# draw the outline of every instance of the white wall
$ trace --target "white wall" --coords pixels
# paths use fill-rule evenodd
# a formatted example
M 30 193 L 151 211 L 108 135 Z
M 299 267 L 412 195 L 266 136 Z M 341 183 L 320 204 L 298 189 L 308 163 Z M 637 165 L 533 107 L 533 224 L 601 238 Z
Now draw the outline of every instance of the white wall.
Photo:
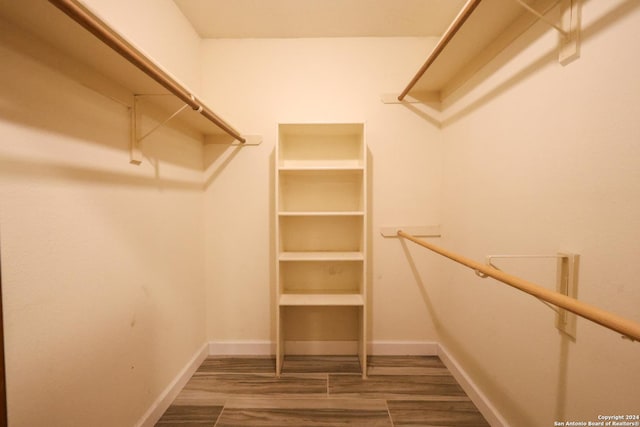
M 82 0 L 90 9 L 133 44 L 182 83 L 196 93 L 200 90 L 201 81 L 200 52 L 200 38 L 184 15 L 172 0 Z
M 0 202 L 0 240 L 9 421 L 11 426 L 133 426 L 205 342 L 202 175 L 202 146 L 199 138 L 190 138 L 172 127 L 163 129 L 144 142 L 145 163 L 138 168 L 129 164 L 129 112 L 125 107 L 81 85 L 62 71 L 70 69 L 81 75 L 83 69 L 4 21 L 0 24 Z M 87 73 L 85 81 L 91 81 L 95 74 Z
M 449 121 L 443 129 L 445 149 L 442 223 L 444 230 L 443 246 L 480 261 L 488 254 L 552 254 L 563 249 L 581 254 L 579 299 L 640 322 L 637 256 L 640 252 L 640 103 L 640 58 L 634 48 L 640 34 L 640 3 L 617 1 L 587 1 L 582 7 L 583 39 L 580 59 L 564 68 L 556 62 L 556 35 L 539 24 L 506 50 L 489 67 L 494 74 L 481 73 L 467 86 L 465 95 L 449 109 Z M 444 319 L 439 329 L 441 339 L 513 426 L 549 426 L 555 421 L 597 421 L 597 415 L 637 414 L 640 373 L 640 347 L 586 320 L 578 320 L 577 342 L 566 341 L 554 327 L 554 313 L 532 298 L 489 279 L 481 280 L 467 269 L 442 260 L 443 277 L 432 293 L 437 313 Z M 505 270 L 555 289 L 554 261 L 544 260 L 495 261 Z
M 203 42 L 203 96 L 225 117 L 246 133 L 262 134 L 264 141 L 259 147 L 229 148 L 207 147 L 208 175 L 217 177 L 206 189 L 207 330 L 210 341 L 273 341 L 275 314 L 274 252 L 273 158 L 278 123 L 313 122 L 366 122 L 366 137 L 370 152 L 371 202 L 370 221 L 372 249 L 371 274 L 371 340 L 437 341 L 421 291 L 406 263 L 399 240 L 383 241 L 378 232 L 379 225 L 436 224 L 440 221 L 438 202 L 440 188 L 442 151 L 438 127 L 397 105 L 382 105 L 380 94 L 402 90 L 398 85 L 409 80 L 433 45 L 435 40 L 414 38 L 380 39 L 340 39 L 207 40 Z

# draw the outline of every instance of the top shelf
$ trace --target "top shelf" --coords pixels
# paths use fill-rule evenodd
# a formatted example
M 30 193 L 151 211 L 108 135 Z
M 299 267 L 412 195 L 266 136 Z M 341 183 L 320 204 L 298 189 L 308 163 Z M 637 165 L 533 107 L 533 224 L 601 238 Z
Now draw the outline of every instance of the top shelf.
M 278 167 L 282 170 L 362 170 L 364 165 L 364 145 L 363 141 L 364 129 L 363 124 L 280 124 L 279 133 Z
M 536 18 L 515 0 L 468 0 L 431 52 L 423 65 L 395 101 L 402 101 L 408 95 L 420 101 L 441 101 L 478 69 L 482 66 L 483 57 L 494 55 L 512 41 L 518 28 L 523 29 L 535 22 Z M 559 0 L 540 0 L 526 2 L 543 13 L 557 4 Z
M 83 82 L 96 80 L 87 77 L 88 74 L 104 76 L 128 92 L 128 96 L 120 93 L 108 95 L 124 105 L 132 106 L 132 95 L 171 95 L 169 96 L 153 96 L 150 102 L 159 110 L 171 114 L 186 104 L 193 111 L 180 114 L 177 120 L 192 129 L 205 135 L 225 136 L 242 142 L 246 140 L 239 132 L 217 115 L 192 92 L 141 50 L 126 39 L 86 7 L 78 0 L 22 0 L 0 2 L 0 15 L 53 48 L 63 57 L 69 58 L 80 65 L 74 76 Z M 98 86 L 93 83 L 90 87 Z

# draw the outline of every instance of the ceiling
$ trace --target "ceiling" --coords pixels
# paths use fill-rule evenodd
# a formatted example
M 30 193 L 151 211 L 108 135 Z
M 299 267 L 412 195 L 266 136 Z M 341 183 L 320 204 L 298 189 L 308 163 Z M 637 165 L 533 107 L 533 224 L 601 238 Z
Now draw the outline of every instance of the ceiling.
M 383 37 L 406 36 L 439 36 L 443 33 L 462 7 L 466 0 L 173 0 L 202 38 L 292 38 L 315 37 Z

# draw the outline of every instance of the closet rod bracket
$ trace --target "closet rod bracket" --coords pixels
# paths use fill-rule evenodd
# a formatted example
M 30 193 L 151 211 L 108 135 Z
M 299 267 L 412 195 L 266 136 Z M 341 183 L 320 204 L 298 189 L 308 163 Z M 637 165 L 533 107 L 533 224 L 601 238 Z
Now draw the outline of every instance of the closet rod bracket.
M 501 270 L 492 263 L 492 259 L 538 259 L 545 258 L 557 260 L 556 277 L 556 292 L 572 298 L 577 299 L 578 287 L 579 255 L 574 253 L 564 252 L 558 252 L 557 254 L 549 255 L 489 255 L 485 257 L 485 264 L 497 270 Z M 555 324 L 557 329 L 574 339 L 576 338 L 576 324 L 577 316 L 569 311 L 561 308 L 550 305 L 543 301 L 539 300 L 550 307 L 556 314 Z M 476 270 L 476 275 L 483 278 L 489 277 Z
M 540 12 L 532 7 L 523 0 L 513 0 L 516 2 L 530 13 L 536 16 L 537 18 L 556 30 L 560 35 L 560 46 L 558 60 L 561 65 L 566 65 L 579 57 L 579 40 L 580 18 L 580 12 L 578 6 L 580 0 L 558 0 L 552 3 L 547 10 Z M 562 8 L 561 24 L 559 25 L 554 22 L 546 16 L 546 12 L 558 5 L 559 3 L 563 3 Z
M 580 37 L 581 15 L 579 7 L 580 0 L 563 0 L 569 2 L 569 4 L 562 16 L 564 28 L 569 28 L 566 37 L 561 38 L 560 43 L 560 48 L 558 60 L 560 64 L 564 66 L 579 58 L 580 54 Z
M 173 113 L 169 115 L 166 119 L 159 123 L 143 135 L 139 137 L 139 105 L 138 103 L 140 98 L 147 96 L 172 96 L 169 94 L 134 94 L 133 97 L 132 107 L 130 109 L 131 118 L 130 139 L 130 163 L 136 165 L 140 165 L 142 162 L 141 142 L 159 129 L 167 124 L 171 120 L 177 116 L 189 106 L 186 103 Z
M 551 20 L 546 17 L 545 14 L 538 11 L 529 5 L 523 0 L 514 0 L 522 7 L 534 15 L 540 20 L 544 22 L 556 30 L 564 37 L 569 37 L 569 32 L 565 30 Z M 559 0 L 555 2 L 554 6 L 561 1 Z

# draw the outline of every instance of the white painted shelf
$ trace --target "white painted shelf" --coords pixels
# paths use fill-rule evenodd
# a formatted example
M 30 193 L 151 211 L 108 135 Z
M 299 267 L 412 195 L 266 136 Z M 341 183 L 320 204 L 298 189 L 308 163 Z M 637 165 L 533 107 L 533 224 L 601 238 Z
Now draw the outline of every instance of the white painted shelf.
M 280 374 L 284 355 L 285 341 L 301 343 L 308 341 L 316 347 L 318 341 L 335 342 L 344 340 L 344 330 L 358 343 L 358 350 L 364 377 L 366 373 L 366 232 L 367 228 L 366 197 L 366 149 L 363 124 L 280 124 L 276 153 L 276 240 L 278 258 L 276 269 L 277 285 L 277 352 L 276 372 Z M 332 350 L 321 350 L 326 355 Z
M 423 65 L 400 94 L 400 99 L 407 95 L 406 102 L 422 102 L 437 103 L 444 100 L 514 41 L 519 36 L 539 20 L 538 16 L 528 11 L 514 0 L 468 0 L 456 18 L 427 57 Z M 563 25 L 562 21 L 566 15 L 570 15 L 567 11 L 577 6 L 577 0 L 538 0 L 525 2 L 531 7 L 550 21 L 554 21 L 569 31 L 576 31 L 577 19 Z M 566 55 L 576 55 L 575 50 L 576 36 L 572 32 L 567 39 L 560 39 L 560 61 Z M 399 103 L 397 95 L 391 96 L 384 95 L 383 100 L 388 103 Z M 569 48 L 573 53 L 562 52 Z
M 364 261 L 364 254 L 361 252 L 341 252 L 319 251 L 314 252 L 281 252 L 279 256 L 279 261 Z
M 363 216 L 365 212 L 361 211 L 332 211 L 328 212 L 316 211 L 283 211 L 278 214 L 280 216 Z
M 343 161 L 333 160 L 329 160 L 324 162 L 320 161 L 306 160 L 307 161 L 295 160 L 282 160 L 279 169 L 282 171 L 334 171 L 339 170 L 350 171 L 361 171 L 364 169 L 363 164 L 359 161 L 355 161 L 347 160 Z
M 280 297 L 280 306 L 364 306 L 364 297 L 360 294 L 342 294 L 338 293 L 316 294 L 310 294 L 303 293 L 299 294 L 282 294 Z

